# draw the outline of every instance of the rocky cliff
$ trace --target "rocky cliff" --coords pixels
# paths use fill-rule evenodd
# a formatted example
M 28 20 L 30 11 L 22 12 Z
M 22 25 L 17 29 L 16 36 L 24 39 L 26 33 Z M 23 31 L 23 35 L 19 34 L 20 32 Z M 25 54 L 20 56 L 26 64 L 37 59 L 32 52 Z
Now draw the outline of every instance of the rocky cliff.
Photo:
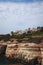
M 0 45 L 0 56 L 2 54 L 3 55 L 4 54 L 7 58 L 14 59 L 18 59 L 21 63 L 26 62 L 27 63 L 32 63 L 36 62 L 36 64 L 40 63 L 38 64 L 42 63 L 43 65 L 43 44 L 39 45 L 32 43 L 20 43 L 18 44 L 7 44 L 3 45 L 5 44 Z M 37 62 L 36 60 L 37 58 Z M 35 64 L 33 64 L 33 65 L 34 65 Z M 31 64 L 31 65 L 32 65 L 32 64 Z
M 26 63 L 30 61 L 34 62 L 32 60 L 36 59 L 37 57 L 37 61 L 40 62 L 38 63 L 43 62 L 42 58 L 43 56 L 43 50 L 42 52 L 43 47 L 40 46 L 43 46 L 43 44 L 41 45 L 39 45 L 32 43 L 31 44 L 29 43 L 24 44 L 26 43 L 21 43 L 19 44 L 13 44 L 7 45 L 6 53 L 6 57 L 11 58 L 15 59 L 13 58 L 18 59 L 19 59 L 20 62 L 26 62 Z

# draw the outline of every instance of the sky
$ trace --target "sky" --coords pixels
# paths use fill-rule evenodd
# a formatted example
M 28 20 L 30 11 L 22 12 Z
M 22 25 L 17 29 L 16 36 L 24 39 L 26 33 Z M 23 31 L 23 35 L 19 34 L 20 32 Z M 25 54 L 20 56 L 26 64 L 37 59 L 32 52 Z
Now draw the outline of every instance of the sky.
M 0 0 L 0 2 L 32 2 L 36 1 L 34 2 L 39 1 L 37 2 L 42 1 L 43 1 L 43 0 Z
M 20 30 L 24 30 L 30 27 L 31 28 L 41 26 L 43 26 L 43 0 L 0 0 L 0 34 L 6 34 L 11 32 L 12 31 Z

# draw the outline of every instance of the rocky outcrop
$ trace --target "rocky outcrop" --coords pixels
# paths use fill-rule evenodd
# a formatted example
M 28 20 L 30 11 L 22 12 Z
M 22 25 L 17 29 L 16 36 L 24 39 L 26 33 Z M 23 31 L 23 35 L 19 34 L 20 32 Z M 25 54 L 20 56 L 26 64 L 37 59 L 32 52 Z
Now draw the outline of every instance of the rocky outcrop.
M 13 59 L 11 58 L 16 59 L 17 59 L 21 62 L 26 62 L 27 63 L 28 61 L 28 64 L 30 60 L 31 61 L 33 62 L 33 60 L 37 59 L 37 60 L 40 64 L 41 59 L 42 61 L 41 57 L 41 53 L 42 51 L 40 49 L 41 45 L 38 46 L 37 44 L 31 43 L 32 44 L 28 43 L 22 43 L 24 44 L 21 43 L 19 44 L 13 44 L 7 45 L 6 53 L 6 57 Z
M 4 55 L 8 58 L 13 59 L 17 59 L 22 63 L 27 62 L 25 63 L 29 63 L 32 62 L 30 63 L 39 62 L 40 63 L 41 61 L 42 65 L 43 65 L 43 50 L 42 52 L 43 48 L 43 44 L 39 45 L 32 43 L 20 43 L 18 44 L 6 44 L 8 45 L 1 44 L 0 47 L 0 55 Z M 38 59 L 37 60 L 37 61 L 34 60 Z M 34 64 L 33 63 L 33 65 L 34 65 Z
M 41 61 L 42 65 L 43 65 L 43 48 L 41 48 L 41 56 L 42 60 Z
M 7 46 L 6 53 L 6 57 L 11 58 L 15 58 L 16 56 L 16 54 L 18 46 L 17 44 L 8 44 Z

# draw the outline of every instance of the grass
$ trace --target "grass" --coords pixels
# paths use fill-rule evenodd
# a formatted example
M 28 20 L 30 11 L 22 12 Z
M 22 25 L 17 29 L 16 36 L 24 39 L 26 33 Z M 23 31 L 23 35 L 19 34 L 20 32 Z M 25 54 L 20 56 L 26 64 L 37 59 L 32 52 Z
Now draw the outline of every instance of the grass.
M 36 33 L 32 33 L 32 36 L 43 36 L 43 32 L 34 32 Z

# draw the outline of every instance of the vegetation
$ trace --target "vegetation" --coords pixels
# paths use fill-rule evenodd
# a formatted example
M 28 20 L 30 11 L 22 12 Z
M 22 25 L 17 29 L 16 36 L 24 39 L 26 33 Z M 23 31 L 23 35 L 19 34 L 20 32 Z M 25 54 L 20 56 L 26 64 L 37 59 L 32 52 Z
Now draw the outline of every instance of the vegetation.
M 38 31 L 34 33 L 32 33 L 32 36 L 43 36 L 43 32 L 42 31 Z
M 10 34 L 2 35 L 0 35 L 0 40 L 8 41 L 9 40 L 12 38 L 18 39 L 17 40 L 18 42 L 22 42 L 23 40 L 23 38 L 28 38 L 29 39 L 28 42 L 32 42 L 39 43 L 41 39 L 39 38 L 32 38 L 33 36 L 37 37 L 35 36 L 39 37 L 37 36 L 43 36 L 43 27 L 37 27 L 38 30 L 34 32 L 33 32 L 29 29 L 26 34 L 26 32 L 25 32 L 21 34 L 15 33 L 12 31 L 10 36 Z

